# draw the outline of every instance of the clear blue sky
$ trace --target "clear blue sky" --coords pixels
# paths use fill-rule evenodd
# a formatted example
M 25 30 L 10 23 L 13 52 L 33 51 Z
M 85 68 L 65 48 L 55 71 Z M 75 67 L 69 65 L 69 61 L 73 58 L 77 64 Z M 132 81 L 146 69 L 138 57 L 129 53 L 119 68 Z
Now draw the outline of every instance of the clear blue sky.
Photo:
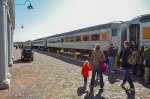
M 96 25 L 114 21 L 127 21 L 137 16 L 145 14 L 150 14 L 150 0 L 30 0 L 34 8 L 33 10 L 29 10 L 26 8 L 29 4 L 29 2 L 27 2 L 25 6 L 15 6 L 16 27 L 14 33 L 14 41 L 24 41 L 37 39 L 43 37 L 70 31 L 82 28 Z M 15 4 L 22 3 L 26 0 L 15 0 Z M 24 30 L 20 28 L 21 24 L 25 25 L 24 26 Z

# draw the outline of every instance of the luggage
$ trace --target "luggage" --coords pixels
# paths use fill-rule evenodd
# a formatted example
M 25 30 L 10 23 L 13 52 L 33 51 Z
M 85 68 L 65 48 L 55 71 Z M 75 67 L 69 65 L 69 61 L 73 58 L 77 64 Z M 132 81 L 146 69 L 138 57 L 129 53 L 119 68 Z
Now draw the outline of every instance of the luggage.
M 106 72 L 107 70 L 107 66 L 105 62 L 104 61 L 100 61 L 102 62 L 99 62 L 99 66 L 100 72 Z
M 134 66 L 135 64 L 136 66 L 136 55 L 132 54 L 130 54 L 127 59 L 127 63 Z

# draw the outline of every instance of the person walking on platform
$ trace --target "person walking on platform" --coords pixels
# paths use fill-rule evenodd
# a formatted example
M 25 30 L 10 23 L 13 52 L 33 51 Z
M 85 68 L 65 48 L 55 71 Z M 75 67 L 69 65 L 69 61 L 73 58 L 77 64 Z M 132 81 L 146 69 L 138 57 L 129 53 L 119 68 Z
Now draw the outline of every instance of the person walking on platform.
M 127 80 L 130 86 L 129 91 L 135 91 L 134 85 L 132 80 L 131 73 L 132 69 L 132 65 L 128 64 L 127 61 L 129 55 L 132 54 L 132 51 L 130 47 L 129 46 L 129 42 L 128 41 L 124 41 L 124 45 L 125 49 L 124 49 L 122 57 L 122 61 L 121 66 L 123 67 L 124 71 L 124 78 L 122 83 L 121 86 L 122 87 L 124 88 L 126 86 L 124 86 L 126 82 Z
M 145 70 L 144 67 L 143 63 L 144 61 L 144 46 L 141 46 L 141 50 L 138 52 L 137 59 L 137 68 L 138 68 L 140 72 L 139 74 L 142 78 L 144 75 Z
M 120 70 L 122 68 L 121 63 L 122 62 L 122 58 L 123 50 L 119 52 L 119 58 L 118 56 L 119 64 Z
M 108 59 L 109 63 L 108 68 L 109 66 L 109 71 L 110 73 L 114 73 L 114 63 L 115 51 L 113 47 L 113 44 L 110 44 L 110 48 L 108 50 Z
M 137 61 L 136 63 L 133 67 L 133 75 L 137 75 L 137 69 L 138 65 L 137 67 Z M 138 49 L 135 47 L 132 52 L 137 59 L 138 53 Z
M 95 77 L 96 73 L 98 73 L 100 81 L 99 80 L 100 85 L 100 89 L 103 89 L 104 85 L 103 79 L 103 75 L 101 71 L 100 73 L 99 64 L 99 62 L 107 60 L 105 58 L 104 52 L 100 50 L 100 45 L 98 44 L 96 44 L 94 50 L 91 55 L 90 62 L 90 66 L 92 66 L 92 76 L 90 86 L 90 90 L 93 91 L 94 87 Z
M 150 84 L 150 46 L 146 48 L 145 49 L 144 53 L 145 61 L 145 83 Z
M 89 62 L 87 61 L 85 61 L 83 66 L 82 69 L 81 73 L 84 79 L 84 85 L 85 89 L 87 85 L 87 80 L 89 76 L 89 71 L 93 70 L 92 69 L 89 65 Z

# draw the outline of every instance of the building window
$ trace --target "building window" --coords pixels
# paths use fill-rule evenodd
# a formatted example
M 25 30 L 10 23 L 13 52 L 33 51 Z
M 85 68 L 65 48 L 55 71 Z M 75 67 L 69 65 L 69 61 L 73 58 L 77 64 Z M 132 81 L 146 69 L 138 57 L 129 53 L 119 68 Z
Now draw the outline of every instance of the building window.
M 113 29 L 112 30 L 112 36 L 117 36 L 117 28 Z
M 89 41 L 89 35 L 85 35 L 84 37 L 83 35 L 83 41 Z
M 99 35 L 98 34 L 95 34 L 91 35 L 91 40 L 94 41 L 98 41 L 99 39 Z

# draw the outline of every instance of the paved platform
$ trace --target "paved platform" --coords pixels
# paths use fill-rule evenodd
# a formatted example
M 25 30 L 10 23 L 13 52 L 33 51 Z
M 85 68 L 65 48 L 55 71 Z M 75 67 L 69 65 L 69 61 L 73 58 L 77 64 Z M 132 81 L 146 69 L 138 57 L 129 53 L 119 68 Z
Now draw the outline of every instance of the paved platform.
M 83 85 L 83 79 L 81 76 L 81 71 L 82 61 L 77 61 L 57 55 L 53 54 L 48 54 L 44 52 L 39 51 L 34 53 L 35 60 L 32 62 L 21 62 L 20 59 L 20 53 L 21 53 L 19 49 L 15 50 L 14 51 L 14 63 L 13 67 L 9 67 L 9 70 L 11 74 L 11 80 L 10 89 L 0 90 L 0 99 L 150 99 L 150 85 L 146 85 L 143 78 L 137 77 L 133 77 L 136 90 L 137 91 L 130 93 L 127 89 L 123 89 L 119 86 L 123 78 L 123 73 L 119 71 L 115 74 L 109 75 L 111 74 L 105 73 L 104 75 L 104 79 L 105 87 L 103 92 L 99 90 L 99 86 L 97 80 L 94 89 L 94 93 L 90 93 L 88 86 L 86 90 L 84 90 Z M 126 84 L 126 88 L 130 87 L 128 86 L 130 85 Z M 90 77 L 88 80 L 88 85 L 90 81 Z

